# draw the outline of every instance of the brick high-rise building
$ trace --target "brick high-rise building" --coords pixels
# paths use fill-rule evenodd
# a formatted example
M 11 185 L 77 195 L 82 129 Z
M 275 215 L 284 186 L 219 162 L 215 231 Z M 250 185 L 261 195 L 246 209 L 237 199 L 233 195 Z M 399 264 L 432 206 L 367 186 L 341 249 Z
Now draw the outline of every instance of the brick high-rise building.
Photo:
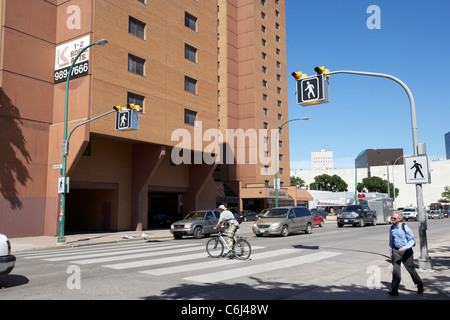
M 102 39 L 109 40 L 107 46 L 92 46 L 84 57 L 90 62 L 77 71 L 88 74 L 70 79 L 68 107 L 68 131 L 82 122 L 109 111 L 115 105 L 137 104 L 142 106 L 138 131 L 115 131 L 114 115 L 108 115 L 78 128 L 71 136 L 67 170 L 70 181 L 65 213 L 67 230 L 138 230 L 151 226 L 156 215 L 167 214 L 172 221 L 192 209 L 211 208 L 224 201 L 240 209 L 245 206 L 257 209 L 269 205 L 273 195 L 265 187 L 273 184 L 271 141 L 271 129 L 276 129 L 288 118 L 285 9 L 283 0 L 108 0 L 0 0 L 1 33 L 0 64 L 0 120 L 2 132 L 0 136 L 0 232 L 7 233 L 9 237 L 33 235 L 57 235 L 60 214 L 58 184 L 64 118 L 65 81 L 58 81 L 64 72 L 59 67 L 68 65 L 82 47 Z M 289 149 L 288 126 L 284 126 L 278 146 L 279 170 L 282 186 L 289 187 Z M 224 162 L 218 165 L 208 160 L 218 155 L 218 149 L 235 158 L 241 149 L 245 150 L 245 161 Z M 295 190 L 280 189 L 280 198 L 291 204 L 308 196 L 298 197 Z M 221 148 L 210 148 L 212 140 L 205 137 L 207 132 L 220 132 Z M 231 142 L 234 136 L 227 136 L 227 129 L 235 134 L 247 136 L 245 143 Z M 268 134 L 254 140 L 247 135 L 253 130 L 259 133 L 261 129 L 268 129 Z M 255 164 L 252 160 L 254 153 L 266 148 Z

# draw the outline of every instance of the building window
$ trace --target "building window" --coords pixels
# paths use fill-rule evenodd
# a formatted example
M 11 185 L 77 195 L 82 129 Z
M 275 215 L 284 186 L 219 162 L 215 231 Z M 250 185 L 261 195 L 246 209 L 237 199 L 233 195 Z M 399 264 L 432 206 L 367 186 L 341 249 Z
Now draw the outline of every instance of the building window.
M 263 108 L 263 113 L 264 115 L 268 115 L 268 109 L 267 108 Z
M 141 111 L 142 113 L 143 111 L 144 105 L 144 101 L 145 97 L 140 95 L 128 92 L 127 97 L 127 103 L 130 104 L 138 105 L 142 108 Z
M 142 76 L 144 75 L 144 70 L 145 60 L 130 54 L 128 56 L 128 71 L 131 72 L 135 73 Z
M 185 91 L 190 93 L 195 94 L 197 93 L 197 80 L 189 77 L 187 76 L 185 76 Z
M 197 31 L 197 18 L 194 16 L 186 12 L 185 13 L 185 26 L 190 29 L 194 31 Z
M 184 122 L 186 125 L 190 125 L 194 127 L 197 116 L 197 112 L 187 109 L 185 109 L 184 116 Z
M 133 35 L 141 39 L 145 39 L 145 23 L 142 22 L 134 18 L 130 17 L 129 18 L 129 34 Z
M 197 50 L 196 48 L 191 46 L 187 44 L 185 44 L 185 59 L 189 60 L 193 62 L 197 62 Z

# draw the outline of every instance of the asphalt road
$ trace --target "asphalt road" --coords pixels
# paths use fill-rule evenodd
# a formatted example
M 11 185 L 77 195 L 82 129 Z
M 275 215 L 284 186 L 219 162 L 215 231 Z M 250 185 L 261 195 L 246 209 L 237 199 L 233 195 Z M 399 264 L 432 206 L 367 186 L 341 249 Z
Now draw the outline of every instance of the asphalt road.
M 181 300 L 297 300 L 358 299 L 380 300 L 391 299 L 387 294 L 391 278 L 391 268 L 388 253 L 388 225 L 380 225 L 361 228 L 348 226 L 338 229 L 335 223 L 329 221 L 323 228 L 315 227 L 312 234 L 297 233 L 286 237 L 255 237 L 251 231 L 252 221 L 241 224 L 239 235 L 246 236 L 252 246 L 252 254 L 249 261 L 228 260 L 224 258 L 215 259 L 207 257 L 205 246 L 208 238 L 197 240 L 192 238 L 151 240 L 138 240 L 128 243 L 101 244 L 83 247 L 21 252 L 17 254 L 16 266 L 11 275 L 0 279 L 0 299 L 28 300 L 35 299 L 48 299 L 89 300 L 94 299 Z M 399 299 L 411 299 L 428 300 L 450 298 L 449 273 L 419 272 L 425 283 L 425 294 L 417 295 L 412 282 L 404 268 Z M 431 256 L 442 256 L 442 249 L 448 251 L 450 219 L 428 221 L 428 244 Z M 439 259 L 438 270 L 448 270 L 449 256 Z M 417 222 L 406 222 L 410 226 L 418 239 Z M 439 286 L 433 282 L 437 276 L 442 277 Z M 418 249 L 414 256 L 418 259 Z

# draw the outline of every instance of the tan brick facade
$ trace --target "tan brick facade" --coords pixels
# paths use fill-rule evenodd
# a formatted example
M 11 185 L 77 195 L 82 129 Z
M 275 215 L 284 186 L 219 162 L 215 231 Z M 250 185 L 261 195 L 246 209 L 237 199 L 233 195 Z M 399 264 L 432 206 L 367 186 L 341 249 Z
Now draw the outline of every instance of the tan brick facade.
M 125 106 L 131 94 L 144 100 L 138 131 L 115 131 L 114 113 L 77 129 L 71 137 L 67 171 L 70 183 L 65 215 L 68 230 L 139 230 L 150 226 L 155 215 L 164 213 L 174 219 L 192 209 L 216 207 L 216 185 L 224 183 L 239 197 L 240 189 L 251 183 L 273 184 L 273 175 L 261 174 L 262 164 L 245 164 L 216 167 L 205 163 L 175 165 L 171 160 L 172 148 L 179 143 L 171 137 L 175 130 L 184 129 L 194 137 L 198 130 L 219 129 L 225 138 L 225 129 L 261 130 L 266 122 L 268 129 L 275 129 L 288 119 L 285 16 L 284 0 L 217 0 L 108 0 L 0 0 L 1 31 L 0 70 L 1 102 L 0 169 L 0 232 L 9 236 L 56 235 L 60 213 L 57 186 L 60 170 L 53 168 L 62 162 L 61 147 L 63 132 L 65 82 L 54 84 L 55 48 L 89 34 L 91 43 L 103 38 L 110 42 L 105 46 L 94 46 L 89 49 L 90 58 L 89 75 L 70 80 L 68 106 L 69 131 L 77 124 L 108 111 L 115 105 Z M 284 141 L 278 152 L 284 157 L 278 162 L 285 173 L 278 175 L 285 186 L 289 186 L 289 133 L 286 125 L 279 139 Z M 144 60 L 143 75 L 128 71 L 129 55 Z M 136 20 L 145 24 L 143 39 L 129 32 L 129 23 Z M 201 122 L 201 128 L 185 124 L 185 110 L 196 112 L 196 120 Z M 211 143 L 201 140 L 200 144 L 191 142 L 193 160 Z M 195 93 L 185 92 L 185 76 L 196 80 Z M 185 45 L 196 49 L 195 62 L 185 58 Z M 185 26 L 186 14 L 195 18 L 195 31 Z M 245 145 L 246 153 L 256 152 L 255 145 Z M 243 208 L 241 198 L 236 205 Z

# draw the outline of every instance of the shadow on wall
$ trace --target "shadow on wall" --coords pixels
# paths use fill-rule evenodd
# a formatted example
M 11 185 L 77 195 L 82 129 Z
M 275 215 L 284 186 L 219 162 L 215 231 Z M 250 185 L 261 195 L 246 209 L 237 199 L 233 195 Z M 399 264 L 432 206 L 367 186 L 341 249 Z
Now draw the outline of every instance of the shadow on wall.
M 16 188 L 16 182 L 20 183 L 24 187 L 27 182 L 32 179 L 26 167 L 20 159 L 24 159 L 28 164 L 32 160 L 26 148 L 26 142 L 21 129 L 22 123 L 19 110 L 11 103 L 11 99 L 7 96 L 2 88 L 0 88 L 0 193 L 10 204 L 12 210 L 21 209 L 23 205 Z

